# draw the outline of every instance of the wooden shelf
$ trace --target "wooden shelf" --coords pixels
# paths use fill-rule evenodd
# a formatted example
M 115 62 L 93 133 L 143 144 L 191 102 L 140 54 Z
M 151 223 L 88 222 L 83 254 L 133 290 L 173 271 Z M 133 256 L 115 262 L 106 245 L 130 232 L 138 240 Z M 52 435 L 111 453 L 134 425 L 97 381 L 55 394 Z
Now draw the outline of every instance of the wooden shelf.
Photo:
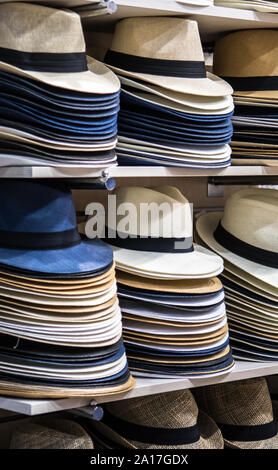
M 92 400 L 98 404 L 154 394 L 214 384 L 222 382 L 228 382 L 255 377 L 271 375 L 278 373 L 278 362 L 262 363 L 237 361 L 233 370 L 221 376 L 208 378 L 196 379 L 158 379 L 136 378 L 137 383 L 135 388 L 128 392 L 111 396 L 94 397 L 88 398 L 71 398 L 55 400 L 25 399 L 5 397 L 0 397 L 0 409 L 2 409 L 28 415 L 36 415 L 83 407 L 90 404 Z
M 93 30 L 99 30 L 103 31 L 106 24 L 106 30 L 113 29 L 114 23 L 123 18 L 141 16 L 183 16 L 198 21 L 200 31 L 204 40 L 212 40 L 221 33 L 240 29 L 263 28 L 277 28 L 278 24 L 278 15 L 271 13 L 261 13 L 253 11 L 215 6 L 201 7 L 186 5 L 174 0 L 114 0 L 118 7 L 116 13 L 97 18 L 90 18 L 86 17 L 86 13 L 83 14 L 82 19 L 86 27 Z

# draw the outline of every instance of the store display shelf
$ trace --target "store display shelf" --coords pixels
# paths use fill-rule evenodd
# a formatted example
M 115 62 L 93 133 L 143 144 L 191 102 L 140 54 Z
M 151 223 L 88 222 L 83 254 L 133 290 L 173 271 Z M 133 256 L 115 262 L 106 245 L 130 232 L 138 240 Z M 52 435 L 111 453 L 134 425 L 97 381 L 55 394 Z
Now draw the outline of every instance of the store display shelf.
M 115 178 L 162 177 L 202 177 L 217 176 L 226 177 L 234 176 L 238 177 L 243 176 L 278 176 L 278 167 L 256 166 L 232 166 L 222 169 L 216 169 L 212 170 L 170 167 L 130 166 L 127 167 L 121 166 L 102 169 L 91 167 L 84 167 L 80 166 L 72 167 L 65 167 L 23 166 L 21 167 L 4 167 L 0 168 L 0 178 L 40 178 L 57 178 L 61 179 L 66 178 L 100 178 L 104 177 Z
M 106 396 L 96 397 L 56 399 L 50 400 L 12 398 L 8 397 L 0 397 L 0 409 L 6 410 L 28 415 L 36 415 L 72 409 L 89 405 L 92 400 L 98 404 L 154 394 L 214 384 L 222 382 L 227 382 L 256 377 L 278 374 L 278 362 L 260 363 L 238 361 L 232 371 L 222 376 L 198 379 L 162 379 L 136 378 L 136 387 L 132 390 L 128 392 L 111 396 Z
M 187 5 L 174 0 L 114 0 L 117 6 L 117 10 L 113 15 L 109 15 L 97 18 L 91 18 L 83 12 L 82 18 L 86 26 L 95 26 L 100 25 L 102 30 L 104 24 L 112 24 L 120 19 L 128 17 L 145 16 L 184 16 L 198 21 L 200 31 L 205 40 L 220 33 L 239 29 L 262 28 L 277 28 L 278 20 L 278 15 L 271 13 L 260 13 L 253 11 L 216 6 L 200 7 Z

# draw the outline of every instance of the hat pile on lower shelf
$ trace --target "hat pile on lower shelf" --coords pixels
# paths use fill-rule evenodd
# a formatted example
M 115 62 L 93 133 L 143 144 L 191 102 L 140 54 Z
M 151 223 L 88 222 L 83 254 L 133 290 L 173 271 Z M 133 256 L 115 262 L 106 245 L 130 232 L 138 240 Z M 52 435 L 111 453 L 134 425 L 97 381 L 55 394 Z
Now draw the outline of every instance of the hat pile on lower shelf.
M 127 202 L 136 208 L 139 221 L 140 203 L 169 205 L 172 221 L 181 221 L 183 216 L 182 211 L 186 212 L 186 228 L 175 229 L 170 236 L 171 226 L 170 217 L 158 211 L 151 221 L 142 219 L 136 233 L 129 227 L 129 237 L 108 239 L 113 248 L 117 271 L 118 291 L 123 318 L 123 335 L 128 357 L 129 366 L 135 375 L 155 377 L 194 377 L 224 373 L 231 369 L 234 363 L 229 346 L 229 339 L 222 284 L 216 277 L 223 269 L 222 259 L 211 252 L 197 245 L 192 245 L 192 219 L 188 201 L 176 188 L 164 186 L 156 188 L 127 187 L 115 189 L 118 208 Z M 163 234 L 162 226 L 165 222 L 170 234 Z M 157 237 L 151 236 L 156 232 Z
M 277 166 L 278 158 L 277 132 L 278 124 L 277 112 L 278 108 L 278 89 L 277 78 L 278 70 L 277 63 L 278 39 L 278 30 L 256 29 L 232 33 L 216 42 L 214 57 L 214 71 L 230 83 L 234 90 L 235 114 L 232 119 L 234 127 L 234 131 L 232 139 L 232 163 L 238 165 L 272 165 Z M 254 57 L 254 44 L 256 44 L 256 53 Z
M 121 106 L 118 123 L 119 129 L 119 137 L 116 149 L 119 163 L 123 165 L 159 165 L 204 168 L 215 168 L 228 166 L 230 162 L 230 149 L 229 144 L 232 134 L 231 118 L 233 111 L 232 89 L 229 84 L 206 71 L 203 52 L 200 40 L 197 22 L 180 18 L 150 17 L 124 19 L 117 24 L 110 50 L 106 54 L 104 61 L 119 77 L 122 83 Z
M 278 248 L 277 244 L 278 194 L 276 190 L 255 188 L 234 193 L 226 202 L 224 213 L 214 212 L 202 215 L 197 219 L 196 228 L 198 240 L 224 258 L 225 269 L 221 277 L 225 289 L 227 312 L 231 342 L 234 357 L 239 359 L 257 361 L 275 361 L 278 357 L 278 324 L 277 320 L 278 306 Z
M 103 64 L 90 57 L 86 57 L 82 27 L 79 15 L 69 10 L 60 10 L 34 4 L 22 3 L 0 3 L 0 166 L 66 166 L 87 165 L 99 168 L 115 165 L 116 161 L 115 152 L 120 86 L 118 78 Z M 29 26 L 24 30 L 25 22 Z
M 71 191 L 60 185 L 31 182 L 3 181 L 0 188 L 1 199 L 0 236 L 0 329 L 1 337 L 0 392 L 9 395 L 32 397 L 61 397 L 111 393 L 128 390 L 135 384 L 129 373 L 122 338 L 121 316 L 117 298 L 112 249 L 100 240 L 81 240 L 76 227 L 75 211 Z

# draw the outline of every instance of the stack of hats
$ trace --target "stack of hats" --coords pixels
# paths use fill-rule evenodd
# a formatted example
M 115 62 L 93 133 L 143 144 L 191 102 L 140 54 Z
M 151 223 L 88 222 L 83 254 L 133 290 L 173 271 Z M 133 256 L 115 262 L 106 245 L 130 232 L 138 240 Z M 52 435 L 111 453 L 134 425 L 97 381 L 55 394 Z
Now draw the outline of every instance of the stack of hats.
M 115 237 L 107 240 L 113 247 L 117 270 L 118 291 L 123 318 L 123 334 L 130 369 L 137 375 L 148 377 L 195 377 L 225 373 L 232 368 L 234 363 L 229 346 L 229 339 L 222 284 L 216 277 L 223 270 L 223 260 L 210 251 L 192 243 L 192 218 L 190 204 L 177 188 L 166 186 L 156 188 L 124 187 L 115 190 L 117 209 L 127 207 L 132 208 L 132 219 L 126 231 L 118 230 L 127 223 L 127 219 L 117 218 L 118 231 Z M 153 217 L 144 217 L 143 208 L 148 205 L 154 209 Z M 112 226 L 107 227 L 112 230 Z
M 115 150 L 117 130 L 117 115 L 119 108 L 120 83 L 116 76 L 103 64 L 90 57 L 86 57 L 83 33 L 79 15 L 69 10 L 58 10 L 35 4 L 19 3 L 6 3 L 0 5 L 0 166 L 48 165 L 53 166 L 74 166 L 87 165 L 99 168 L 107 167 L 116 164 Z
M 214 56 L 214 71 L 230 83 L 234 90 L 235 114 L 233 118 L 234 132 L 232 139 L 232 163 L 238 165 L 277 165 L 278 159 L 277 131 L 278 125 L 278 86 L 277 82 L 278 68 L 277 62 L 278 46 L 278 30 L 255 29 L 232 33 L 217 41 Z
M 238 449 L 278 449 L 277 419 L 278 419 L 276 406 L 272 403 L 266 379 L 262 377 L 227 383 L 223 383 L 195 389 L 193 391 L 194 396 L 200 409 L 212 418 L 220 429 L 224 439 L 225 448 Z
M 213 212 L 201 215 L 197 220 L 196 227 L 198 240 L 224 258 L 225 269 L 222 275 L 222 281 L 225 287 L 227 311 L 231 343 L 233 350 L 234 357 L 239 359 L 257 361 L 278 361 L 278 323 L 277 319 L 278 307 L 278 241 L 277 237 L 278 223 L 278 191 L 271 189 L 252 188 L 234 193 L 226 202 L 224 213 L 218 212 Z
M 118 74 L 122 85 L 121 100 L 121 108 L 118 121 L 119 131 L 119 140 L 116 148 L 119 164 L 126 165 L 154 165 L 202 168 L 220 168 L 230 165 L 230 149 L 229 144 L 232 134 L 231 118 L 233 111 L 232 89 L 228 83 L 206 71 L 203 52 L 200 40 L 197 22 L 181 18 L 156 17 L 126 18 L 117 24 L 111 46 L 103 61 Z
M 205 412 L 199 410 L 192 393 L 188 390 L 171 392 L 130 399 L 120 402 L 110 403 L 104 407 L 104 415 L 102 421 L 82 420 L 82 424 L 88 433 L 92 434 L 96 449 L 123 448 L 142 449 L 223 449 L 224 443 L 222 435 L 217 425 Z
M 89 396 L 128 390 L 135 384 L 130 376 L 122 340 L 122 325 L 116 290 L 113 253 L 110 247 L 100 240 L 82 240 L 77 230 L 72 194 L 65 186 L 33 182 L 3 181 L 0 188 L 1 205 L 0 216 L 0 292 L 1 299 L 0 312 L 0 358 L 0 392 L 6 395 L 33 397 L 50 397 Z
M 242 9 L 253 10 L 260 12 L 270 12 L 277 13 L 278 11 L 278 4 L 277 0 L 270 0 L 272 1 L 266 0 L 214 0 L 215 5 L 223 6 L 226 7 Z

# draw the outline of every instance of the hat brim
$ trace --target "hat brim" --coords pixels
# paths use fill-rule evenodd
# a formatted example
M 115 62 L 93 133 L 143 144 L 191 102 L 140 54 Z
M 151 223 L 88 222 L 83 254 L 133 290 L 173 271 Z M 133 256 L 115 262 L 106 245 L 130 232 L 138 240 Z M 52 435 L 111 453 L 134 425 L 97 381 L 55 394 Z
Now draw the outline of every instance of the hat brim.
M 111 94 L 120 91 L 120 81 L 112 71 L 102 63 L 92 58 L 87 56 L 88 71 L 72 73 L 61 73 L 39 72 L 23 70 L 7 63 L 0 61 L 0 70 L 31 79 L 56 87 L 85 93 L 100 94 Z
M 136 89 L 156 95 L 173 102 L 189 108 L 184 112 L 193 113 L 203 113 L 209 110 L 209 114 L 220 114 L 223 112 L 228 113 L 234 109 L 232 96 L 222 96 L 218 98 L 213 97 L 201 96 L 175 92 L 152 84 L 142 83 L 123 76 L 119 76 L 120 81 L 124 85 L 130 86 Z
M 223 258 L 244 271 L 248 273 L 252 273 L 253 277 L 268 284 L 273 287 L 278 288 L 278 269 L 269 267 L 248 260 L 231 252 L 219 244 L 215 239 L 213 235 L 224 213 L 214 212 L 202 215 L 197 219 L 196 226 L 196 231 L 201 239 L 206 245 Z
M 111 65 L 107 64 L 111 70 L 112 70 L 116 73 L 129 77 L 133 77 L 176 92 L 208 97 L 207 96 L 223 97 L 224 96 L 231 95 L 233 91 L 232 87 L 227 82 L 207 71 L 207 78 L 199 78 L 195 79 L 164 76 L 155 75 L 138 73 L 127 71 Z
M 262 102 L 265 98 L 267 101 L 270 100 L 278 100 L 278 90 L 255 90 L 251 91 L 235 91 L 234 94 L 235 97 L 241 97 L 258 98 L 262 100 Z
M 195 244 L 193 252 L 185 253 L 172 253 L 150 252 L 131 250 L 115 247 L 113 247 L 115 261 L 118 268 L 125 271 L 133 272 L 138 275 L 144 276 L 149 274 L 150 277 L 154 277 L 157 275 L 166 279 L 177 278 L 181 279 L 208 278 L 213 277 L 221 272 L 223 268 L 223 262 L 221 258 L 205 248 Z
M 71 247 L 49 250 L 23 250 L 0 247 L 0 263 L 5 265 L 24 270 L 42 273 L 69 274 L 79 274 L 91 271 L 97 273 L 113 262 L 113 253 L 111 247 L 100 240 L 85 240 L 76 245 Z
M 100 421 L 98 422 L 94 421 L 90 421 L 90 426 L 92 430 L 101 440 L 105 442 L 108 440 L 113 447 L 114 448 L 153 449 L 223 449 L 224 443 L 220 430 L 211 418 L 199 409 L 199 413 L 197 423 L 200 434 L 200 439 L 196 442 L 191 444 L 177 445 L 155 445 L 143 443 L 137 441 L 125 439 L 125 438 L 121 436 L 112 429 Z

